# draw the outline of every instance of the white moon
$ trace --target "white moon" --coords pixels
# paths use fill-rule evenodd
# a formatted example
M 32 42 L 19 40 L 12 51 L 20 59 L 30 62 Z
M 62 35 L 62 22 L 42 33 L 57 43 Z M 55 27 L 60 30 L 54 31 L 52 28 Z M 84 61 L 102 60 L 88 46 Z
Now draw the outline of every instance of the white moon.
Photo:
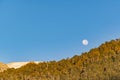
M 84 39 L 82 42 L 83 45 L 88 45 L 88 40 Z

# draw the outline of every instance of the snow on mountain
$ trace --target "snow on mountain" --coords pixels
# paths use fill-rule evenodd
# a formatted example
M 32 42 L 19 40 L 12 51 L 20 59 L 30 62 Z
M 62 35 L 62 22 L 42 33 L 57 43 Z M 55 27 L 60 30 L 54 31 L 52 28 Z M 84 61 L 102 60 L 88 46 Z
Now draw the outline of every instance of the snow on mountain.
M 15 68 L 16 69 L 21 67 L 31 62 L 11 62 L 13 63 L 9 63 L 6 65 L 10 68 Z M 41 61 L 31 61 L 37 64 Z

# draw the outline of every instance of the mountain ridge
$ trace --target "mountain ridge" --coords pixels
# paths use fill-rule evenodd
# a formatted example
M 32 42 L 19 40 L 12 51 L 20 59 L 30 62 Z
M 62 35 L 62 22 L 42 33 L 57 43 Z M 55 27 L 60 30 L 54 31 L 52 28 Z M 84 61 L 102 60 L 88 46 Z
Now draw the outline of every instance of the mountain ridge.
M 115 39 L 117 40 L 112 40 L 108 42 L 106 42 L 100 45 L 99 47 L 91 49 L 89 52 L 82 53 L 81 55 L 76 55 L 71 58 L 63 59 L 59 61 L 52 61 L 39 63 L 37 64 L 33 63 L 29 63 L 24 66 L 21 67 L 17 69 L 13 69 L 13 68 L 7 70 L 1 73 L 0 74 L 0 79 L 11 80 L 19 79 L 20 80 L 120 80 L 120 45 L 120 39 Z M 9 77 L 9 76 L 13 76 L 14 77 Z
M 42 61 L 27 61 L 29 62 L 25 61 L 27 62 L 13 62 L 6 64 L 9 68 L 15 68 L 16 69 L 26 65 L 27 64 L 31 62 L 33 62 L 37 64 L 41 62 Z
M 0 63 L 0 72 L 2 72 L 8 69 L 9 67 L 5 64 L 1 62 Z

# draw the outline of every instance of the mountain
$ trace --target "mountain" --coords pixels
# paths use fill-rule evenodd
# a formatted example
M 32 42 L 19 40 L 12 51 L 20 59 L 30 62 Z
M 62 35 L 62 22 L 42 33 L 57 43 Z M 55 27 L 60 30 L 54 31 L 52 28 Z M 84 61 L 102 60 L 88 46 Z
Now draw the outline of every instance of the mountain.
M 6 65 L 10 68 L 15 68 L 16 69 L 21 67 L 31 62 L 11 62 L 13 63 L 9 63 Z M 32 61 L 37 64 L 41 61 Z
M 63 59 L 59 61 L 52 61 L 39 63 L 37 64 L 33 62 L 31 62 L 21 67 L 16 69 L 12 68 L 9 69 L 5 71 L 0 73 L 0 79 L 3 80 L 120 80 L 120 39 L 115 39 L 117 40 L 112 40 L 108 42 L 106 42 L 100 45 L 98 48 L 94 48 L 92 49 L 88 52 L 83 53 L 79 55 L 76 55 L 71 58 Z
M 8 69 L 12 68 L 16 69 L 26 65 L 30 63 L 31 63 L 31 61 L 29 62 L 14 62 L 6 64 L 5 64 L 1 62 L 0 63 L 0 72 L 2 72 Z M 37 64 L 41 62 L 42 61 L 32 61 L 32 62 Z
M 8 69 L 9 67 L 5 64 L 1 62 L 0 63 L 0 72 L 4 72 L 3 71 Z

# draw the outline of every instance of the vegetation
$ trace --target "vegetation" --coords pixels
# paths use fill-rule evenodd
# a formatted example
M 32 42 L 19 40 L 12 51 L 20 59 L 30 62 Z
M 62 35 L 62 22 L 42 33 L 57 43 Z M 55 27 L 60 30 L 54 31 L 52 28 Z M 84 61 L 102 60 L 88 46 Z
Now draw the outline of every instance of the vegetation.
M 79 56 L 80 55 L 76 55 L 71 58 L 63 59 L 57 62 L 56 61 L 44 62 L 38 64 L 32 63 L 32 62 L 18 69 L 9 69 L 5 71 L 0 73 L 0 80 L 120 80 L 120 39 L 116 39 L 118 40 L 113 40 L 109 42 L 105 42 L 104 44 L 100 45 L 100 47 L 92 49 L 88 52 L 86 52 Z
M 1 62 L 0 63 L 0 72 L 4 72 L 3 71 L 8 69 L 9 67 L 5 64 Z

